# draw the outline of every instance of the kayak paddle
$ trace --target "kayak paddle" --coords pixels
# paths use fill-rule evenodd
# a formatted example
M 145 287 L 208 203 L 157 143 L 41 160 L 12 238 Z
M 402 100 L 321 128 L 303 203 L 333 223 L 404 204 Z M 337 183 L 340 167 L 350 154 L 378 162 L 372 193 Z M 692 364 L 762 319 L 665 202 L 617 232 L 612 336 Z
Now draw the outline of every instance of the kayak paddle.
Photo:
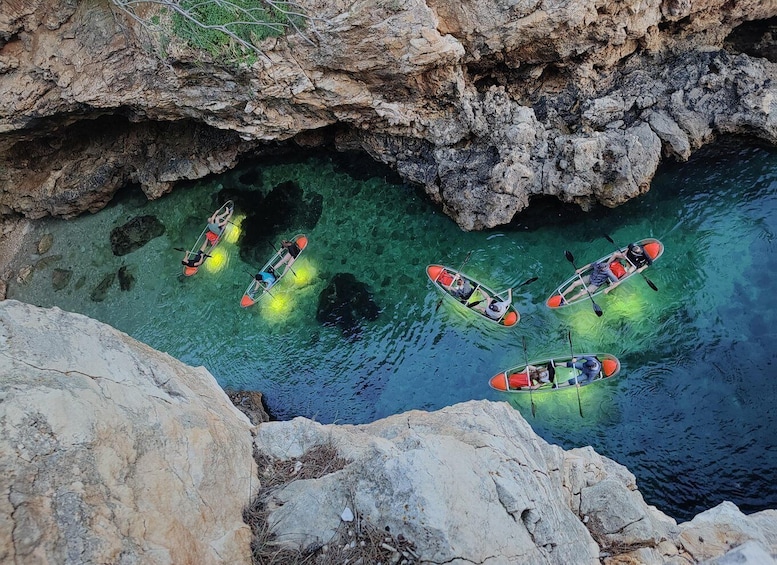
M 536 417 L 536 412 L 535 405 L 533 401 L 533 393 L 532 395 L 533 388 L 530 375 L 528 357 L 525 340 L 525 336 L 522 336 L 522 342 L 525 359 L 526 365 L 526 372 L 528 384 L 530 391 L 530 395 L 532 414 L 533 417 Z
M 575 382 L 576 388 L 580 415 L 583 419 L 583 414 L 581 401 L 580 397 L 578 377 L 578 370 L 573 366 L 575 377 Z M 568 331 L 568 339 L 570 346 L 570 352 L 572 356 L 572 359 L 574 359 L 574 356 L 572 344 L 571 331 Z
M 588 295 L 593 305 L 593 308 L 597 316 L 600 317 L 603 315 L 603 311 L 594 300 L 592 295 L 588 288 L 588 284 L 586 284 L 581 275 L 577 272 L 577 268 L 574 262 L 574 257 L 570 251 L 566 250 L 565 255 L 566 259 L 571 263 L 574 268 Z
M 458 269 L 457 268 L 456 274 L 459 275 L 461 271 L 471 257 L 472 251 L 469 251 L 466 256 L 464 260 Z M 437 304 L 434 311 L 437 312 L 443 301 L 443 297 L 442 299 L 441 297 Z

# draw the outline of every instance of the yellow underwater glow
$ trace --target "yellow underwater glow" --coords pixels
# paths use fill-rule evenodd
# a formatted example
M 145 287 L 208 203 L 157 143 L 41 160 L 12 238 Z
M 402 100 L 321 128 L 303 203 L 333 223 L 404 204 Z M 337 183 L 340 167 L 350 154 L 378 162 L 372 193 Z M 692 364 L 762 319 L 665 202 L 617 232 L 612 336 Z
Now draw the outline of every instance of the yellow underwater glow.
M 299 288 L 310 284 L 314 279 L 316 275 L 316 269 L 307 261 L 302 262 L 295 262 L 292 266 L 293 273 L 289 272 L 284 278 L 284 282 Z
M 274 293 L 272 287 L 270 291 L 272 295 L 269 294 L 263 298 L 263 313 L 269 320 L 281 320 L 286 318 L 290 312 L 292 307 L 293 301 L 290 294 L 285 293 L 281 293 L 279 288 Z
M 228 262 L 228 253 L 223 248 L 219 247 L 212 250 L 207 254 L 211 255 L 203 264 L 207 272 L 214 273 L 218 272 L 224 269 Z
M 233 217 L 232 223 L 227 225 L 227 229 L 225 230 L 224 239 L 227 243 L 234 244 L 237 242 L 242 231 L 241 229 L 241 225 L 246 216 L 241 215 Z
M 262 300 L 262 316 L 269 321 L 283 321 L 290 317 L 299 301 L 301 289 L 311 283 L 317 275 L 316 267 L 306 260 L 301 260 L 292 265 L 293 272 L 288 272 L 269 292 Z

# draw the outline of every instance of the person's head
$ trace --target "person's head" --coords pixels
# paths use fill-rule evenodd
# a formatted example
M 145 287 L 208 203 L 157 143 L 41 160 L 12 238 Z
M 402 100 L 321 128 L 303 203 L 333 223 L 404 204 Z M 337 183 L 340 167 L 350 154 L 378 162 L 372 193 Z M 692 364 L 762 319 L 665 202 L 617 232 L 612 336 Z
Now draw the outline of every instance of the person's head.
M 584 366 L 588 369 L 594 369 L 597 367 L 597 363 L 593 360 L 589 359 L 585 362 Z
M 633 243 L 630 243 L 628 247 L 631 252 L 635 254 L 642 254 L 643 250 L 641 246 L 637 244 Z
M 488 307 L 490 310 L 495 312 L 499 311 L 499 306 L 496 299 L 491 299 Z

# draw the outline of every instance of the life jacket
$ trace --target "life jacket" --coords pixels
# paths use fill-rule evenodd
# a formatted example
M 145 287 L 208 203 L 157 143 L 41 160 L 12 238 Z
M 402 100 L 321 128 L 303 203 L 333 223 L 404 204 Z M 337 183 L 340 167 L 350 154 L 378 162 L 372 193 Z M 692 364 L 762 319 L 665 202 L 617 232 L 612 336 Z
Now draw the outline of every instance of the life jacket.
M 510 388 L 513 389 L 530 386 L 529 380 L 525 371 L 523 372 L 510 374 L 508 378 Z
M 610 265 L 610 269 L 615 276 L 619 279 L 626 275 L 626 271 L 624 267 L 618 260 L 614 260 Z

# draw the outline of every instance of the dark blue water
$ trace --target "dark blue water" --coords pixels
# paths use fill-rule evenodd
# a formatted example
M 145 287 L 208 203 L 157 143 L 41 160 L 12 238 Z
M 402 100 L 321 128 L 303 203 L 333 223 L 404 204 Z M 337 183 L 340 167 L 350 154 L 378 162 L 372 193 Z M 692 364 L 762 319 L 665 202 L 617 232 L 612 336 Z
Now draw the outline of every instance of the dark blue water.
M 662 170 L 645 196 L 615 210 L 599 209 L 587 214 L 540 198 L 507 229 L 465 234 L 413 189 L 393 181 L 391 175 L 364 157 L 307 155 L 290 162 L 248 163 L 233 172 L 184 187 L 158 201 L 147 202 L 138 194 L 125 194 L 106 210 L 71 221 L 43 221 L 29 234 L 16 268 L 37 262 L 34 245 L 46 231 L 54 235 L 52 254 L 61 258 L 37 269 L 25 283 L 10 283 L 8 296 L 43 306 L 55 306 L 92 316 L 190 364 L 206 366 L 225 388 L 262 390 L 272 414 L 281 420 L 301 415 L 326 423 L 363 423 L 412 409 L 433 410 L 472 398 L 512 402 L 543 438 L 566 448 L 588 445 L 630 468 L 647 501 L 680 520 L 727 499 L 746 511 L 777 507 L 776 450 L 772 449 L 775 347 L 777 297 L 771 277 L 777 267 L 774 238 L 777 227 L 777 151 L 735 143 Z M 180 254 L 172 248 L 193 245 L 221 189 L 242 190 L 265 196 L 289 180 L 302 189 L 305 213 L 286 224 L 273 239 L 305 232 L 310 245 L 294 268 L 297 276 L 285 279 L 261 305 L 243 310 L 238 303 L 252 272 L 273 254 L 266 242 L 241 258 L 239 246 L 250 231 L 240 208 L 226 241 L 195 277 L 180 277 Z M 647 236 L 660 238 L 666 253 L 645 274 L 657 285 L 658 293 L 636 276 L 609 296 L 596 297 L 605 314 L 597 319 L 589 302 L 553 313 L 543 301 L 574 270 L 563 254 L 570 249 L 579 266 L 613 250 L 604 233 L 621 245 Z M 507 366 L 569 352 L 568 334 L 575 350 L 610 352 L 620 357 L 623 368 L 619 378 L 580 389 L 580 408 L 575 390 L 534 396 L 536 416 L 532 415 L 528 396 L 513 397 L 490 390 L 487 379 Z M 465 271 L 497 290 L 512 286 L 522 319 L 516 329 L 492 327 L 440 300 L 425 274 L 426 265 L 439 262 L 457 268 L 471 251 Z M 376 320 L 363 320 L 347 332 L 315 321 L 320 295 L 338 273 L 348 273 L 365 284 L 380 312 Z M 155 215 L 166 226 L 165 234 L 126 256 L 114 257 L 109 244 L 110 230 L 143 213 Z M 125 266 L 136 280 L 131 290 L 122 291 L 116 281 L 100 303 L 89 298 L 102 277 Z M 52 272 L 57 268 L 73 271 L 65 289 L 53 291 Z

